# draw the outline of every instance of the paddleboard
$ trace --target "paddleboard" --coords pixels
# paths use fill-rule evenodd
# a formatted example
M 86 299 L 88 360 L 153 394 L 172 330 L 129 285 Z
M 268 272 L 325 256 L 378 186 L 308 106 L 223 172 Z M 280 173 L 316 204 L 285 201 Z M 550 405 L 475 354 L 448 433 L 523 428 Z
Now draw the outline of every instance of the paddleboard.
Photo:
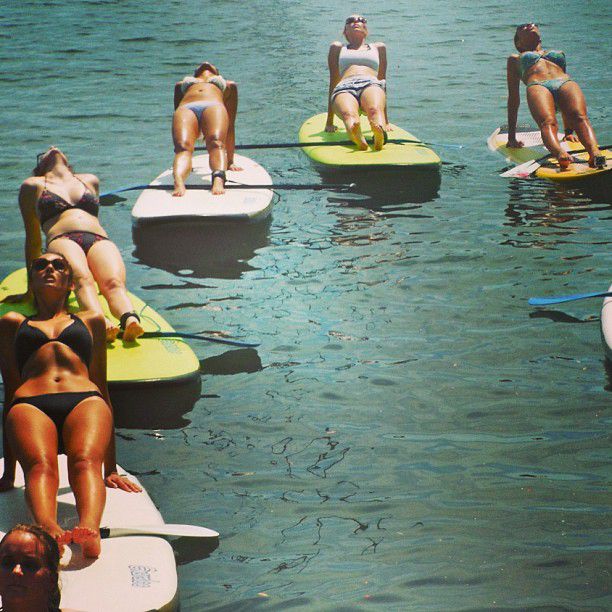
M 253 222 L 264 218 L 270 214 L 272 208 L 273 190 L 264 188 L 256 189 L 227 189 L 224 195 L 212 195 L 210 191 L 211 173 L 207 154 L 193 156 L 193 169 L 186 182 L 188 188 L 184 197 L 172 197 L 172 190 L 145 189 L 138 198 L 132 210 L 133 223 L 137 226 L 146 224 L 172 221 L 225 222 Z M 240 155 L 235 155 L 234 162 L 243 169 L 239 171 L 227 171 L 227 185 L 237 184 L 244 185 L 272 185 L 272 179 L 263 167 L 251 159 Z M 168 169 L 151 182 L 150 186 L 173 186 L 173 176 L 172 169 Z M 189 189 L 190 185 L 199 189 Z
M 607 166 L 601 169 L 588 167 L 588 156 L 581 143 L 562 141 L 561 146 L 572 155 L 572 151 L 583 151 L 574 155 L 580 163 L 572 163 L 567 170 L 560 170 L 557 160 L 553 158 L 545 161 L 535 172 L 536 177 L 559 182 L 583 180 L 604 174 L 612 170 L 612 152 L 606 149 L 601 152 L 607 156 Z M 520 164 L 541 158 L 549 153 L 543 144 L 540 131 L 533 128 L 519 127 L 516 136 L 517 140 L 522 141 L 525 145 L 520 148 L 507 148 L 507 126 L 502 126 L 492 133 L 487 142 L 489 149 L 502 155 L 510 162 Z M 560 140 L 564 137 L 560 132 L 558 136 Z
M 172 338 L 142 338 L 134 343 L 125 343 L 119 339 L 108 345 L 107 376 L 110 387 L 117 385 L 127 386 L 153 382 L 166 383 L 184 381 L 199 376 L 199 362 L 194 352 L 184 340 Z M 169 332 L 174 330 L 161 315 L 136 296 L 129 294 L 135 310 L 139 315 L 145 331 L 150 332 L 160 331 Z M 8 295 L 25 292 L 27 285 L 26 269 L 24 268 L 12 273 L 0 283 L 0 300 Z M 17 311 L 27 316 L 34 313 L 33 305 L 29 303 L 9 303 L 0 302 L 0 317 L 10 311 Z M 110 313 L 105 299 L 99 295 L 100 302 L 106 315 L 112 320 L 116 320 Z M 69 301 L 69 309 L 73 312 L 78 312 L 78 305 L 73 293 Z
M 63 555 L 60 575 L 61 597 L 61 608 L 93 612 L 143 612 L 152 610 L 169 611 L 178 609 L 178 587 L 176 566 L 173 550 L 169 543 L 160 537 L 148 536 L 126 536 L 102 540 L 102 551 L 100 557 L 94 560 L 84 558 L 78 546 L 71 544 Z M 132 493 L 106 488 L 106 503 L 101 524 L 105 527 L 125 527 L 143 525 L 164 525 L 163 519 L 146 491 L 139 493 Z M 18 523 L 30 523 L 32 519 L 25 501 L 23 473 L 18 463 L 16 474 L 15 489 L 0 494 L 0 530 L 5 533 Z M 58 521 L 63 528 L 72 528 L 77 522 L 75 499 L 69 487 L 66 456 L 58 456 L 60 479 L 58 495 Z M 0 470 L 4 470 L 3 459 L 0 459 Z M 119 473 L 126 474 L 124 470 L 118 467 Z M 130 475 L 131 480 L 138 482 L 137 478 Z
M 388 142 L 381 151 L 376 151 L 370 147 L 365 151 L 360 151 L 352 144 L 339 144 L 335 146 L 329 144 L 317 145 L 319 143 L 347 142 L 349 139 L 343 123 L 338 117 L 334 117 L 334 124 L 339 129 L 331 133 L 325 131 L 327 113 L 321 113 L 310 118 L 303 123 L 297 136 L 300 143 L 312 143 L 313 146 L 304 147 L 304 151 L 312 161 L 325 167 L 342 169 L 369 168 L 414 168 L 435 169 L 440 166 L 441 160 L 435 152 L 420 142 L 416 136 L 395 125 L 388 133 L 389 140 L 407 140 L 418 141 L 415 143 L 398 143 Z M 361 116 L 361 130 L 367 141 L 372 142 L 372 134 L 367 116 Z
M 602 341 L 606 358 L 612 365 L 612 297 L 608 297 L 604 299 L 601 314 L 601 333 Z M 612 293 L 612 284 L 608 290 Z

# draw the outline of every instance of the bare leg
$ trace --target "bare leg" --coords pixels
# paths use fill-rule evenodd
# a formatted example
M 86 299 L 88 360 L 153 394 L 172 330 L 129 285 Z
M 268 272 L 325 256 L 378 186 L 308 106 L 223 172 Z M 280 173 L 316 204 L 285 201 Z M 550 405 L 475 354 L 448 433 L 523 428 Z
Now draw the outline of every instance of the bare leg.
M 348 93 L 340 93 L 334 99 L 332 105 L 332 109 L 337 116 L 344 122 L 347 133 L 349 137 L 355 144 L 359 150 L 367 150 L 368 146 L 361 131 L 359 113 L 359 104 L 356 98 L 352 95 Z
M 25 492 L 26 500 L 36 523 L 46 530 L 61 544 L 70 542 L 70 533 L 63 530 L 57 522 L 57 494 L 59 483 L 57 459 L 58 440 L 55 426 L 51 419 L 36 407 L 25 403 L 19 403 L 11 408 L 6 418 L 7 437 L 11 440 L 16 456 L 24 471 L 26 488 Z
M 91 311 L 103 315 L 103 311 L 98 299 L 98 295 L 93 276 L 88 264 L 88 259 L 80 246 L 68 238 L 59 238 L 51 241 L 49 245 L 48 251 L 63 255 L 69 263 L 73 272 L 74 289 L 77 300 L 81 309 Z M 113 341 L 116 337 L 119 331 L 117 326 L 106 319 L 107 341 Z
M 546 147 L 559 161 L 561 166 L 567 166 L 571 157 L 568 153 L 563 150 L 558 139 L 558 125 L 556 117 L 556 109 L 554 99 L 552 93 L 543 86 L 537 85 L 527 87 L 527 100 L 532 116 L 537 123 L 540 129 L 543 142 Z
M 187 108 L 183 107 L 179 107 L 175 112 L 173 116 L 172 132 L 173 138 L 175 155 L 173 165 L 174 187 L 173 196 L 181 197 L 186 193 L 185 182 L 191 171 L 192 167 L 192 158 L 194 146 L 200 131 L 197 118 L 194 112 Z
M 386 95 L 384 91 L 381 87 L 375 85 L 371 85 L 364 90 L 361 96 L 360 105 L 364 112 L 367 114 L 374 137 L 374 150 L 380 150 L 384 147 L 385 135 L 384 126 L 386 125 L 384 112 L 386 101 Z
M 226 142 L 229 123 L 229 119 L 227 111 L 224 105 L 218 104 L 203 110 L 201 127 L 203 135 L 205 134 L 206 147 L 209 154 L 209 163 L 212 171 L 219 170 L 225 171 L 228 167 L 227 160 Z M 225 193 L 224 182 L 219 176 L 214 178 L 211 188 L 212 195 L 219 195 Z
M 598 146 L 596 137 L 589 119 L 588 119 L 586 103 L 584 96 L 578 84 L 572 80 L 562 85 L 558 93 L 558 101 L 564 117 L 575 131 L 580 141 L 589 154 L 589 164 L 594 165 L 594 157 L 601 154 Z
M 75 496 L 79 523 L 72 531 L 72 541 L 82 546 L 84 557 L 99 557 L 101 547 L 99 529 L 106 498 L 106 491 L 102 475 L 102 467 L 104 456 L 112 435 L 112 414 L 108 405 L 100 397 L 92 397 L 84 400 L 75 407 L 66 419 L 63 429 L 63 434 L 68 460 L 69 480 Z
M 124 313 L 134 311 L 133 305 L 127 293 L 125 265 L 118 249 L 111 240 L 96 242 L 88 252 L 87 261 L 102 294 L 108 302 L 110 310 L 115 317 L 120 318 Z M 132 341 L 143 334 L 144 330 L 135 317 L 129 317 L 126 322 L 123 338 L 127 341 Z

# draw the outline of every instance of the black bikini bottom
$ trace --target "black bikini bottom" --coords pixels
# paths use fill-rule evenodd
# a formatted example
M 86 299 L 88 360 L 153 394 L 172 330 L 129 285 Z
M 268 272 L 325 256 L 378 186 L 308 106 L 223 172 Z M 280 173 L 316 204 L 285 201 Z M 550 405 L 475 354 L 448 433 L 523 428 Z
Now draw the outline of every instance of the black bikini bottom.
M 85 392 L 68 392 L 48 394 L 43 394 L 35 396 L 14 398 L 7 411 L 7 414 L 14 405 L 19 404 L 26 404 L 34 406 L 45 414 L 52 420 L 56 427 L 58 435 L 58 453 L 66 453 L 63 445 L 62 430 L 66 419 L 72 410 L 82 401 L 90 397 L 103 397 L 98 391 L 87 391 Z
M 49 244 L 53 241 L 60 238 L 67 238 L 79 245 L 86 255 L 90 249 L 96 242 L 104 240 L 110 240 L 106 237 L 92 232 L 82 231 L 70 231 L 72 232 L 67 232 L 54 237 L 47 243 Z

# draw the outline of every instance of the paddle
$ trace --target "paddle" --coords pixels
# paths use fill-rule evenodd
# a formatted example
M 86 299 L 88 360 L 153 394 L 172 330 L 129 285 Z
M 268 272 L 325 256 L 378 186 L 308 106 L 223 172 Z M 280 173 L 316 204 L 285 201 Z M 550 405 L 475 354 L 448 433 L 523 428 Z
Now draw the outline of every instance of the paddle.
M 541 166 L 543 162 L 555 156 L 549 152 L 548 154 L 535 160 L 531 160 L 512 168 L 500 174 L 501 177 L 505 177 L 526 178 L 531 175 Z M 586 149 L 581 149 L 577 150 L 567 151 L 571 155 L 578 153 L 582 153 L 586 151 Z M 610 148 L 611 145 L 607 145 L 603 146 L 599 146 L 600 150 L 604 150 Z M 572 163 L 589 163 L 585 160 L 580 160 L 577 162 Z
M 234 346 L 250 348 L 259 346 L 261 343 L 252 343 L 217 337 L 206 336 L 197 334 L 177 332 L 176 331 L 168 332 L 154 331 L 156 332 L 146 332 L 139 338 L 175 338 L 194 339 Z
M 254 184 L 248 184 L 226 183 L 225 189 L 265 189 L 276 190 L 280 189 L 285 190 L 324 190 L 347 191 L 355 187 L 355 183 L 321 184 L 264 184 L 260 185 Z M 160 190 L 171 190 L 175 188 L 171 185 L 161 185 L 143 184 L 123 187 L 100 194 L 100 199 L 107 198 L 116 194 L 128 191 L 149 189 Z M 187 190 L 210 190 L 210 185 L 186 185 Z
M 310 143 L 293 142 L 285 143 L 272 143 L 252 144 L 236 145 L 234 149 L 241 150 L 266 149 L 283 148 L 297 148 L 325 146 L 356 146 L 351 140 L 343 140 L 341 141 L 330 141 Z M 427 146 L 433 146 L 462 149 L 465 145 L 447 143 L 427 142 L 416 140 L 399 138 L 395 139 L 389 138 L 386 143 L 401 144 L 417 144 Z M 205 151 L 207 147 L 195 147 L 195 151 Z
M 158 525 L 143 525 L 127 527 L 100 527 L 100 535 L 103 539 L 107 538 L 118 537 L 133 535 L 151 535 L 164 536 L 187 537 L 210 538 L 215 538 L 219 536 L 218 532 L 201 526 L 182 524 L 162 524 Z
M 528 303 L 537 306 L 554 304 L 583 299 L 599 297 L 612 297 L 612 292 L 608 291 L 603 292 L 597 292 L 555 297 L 548 298 L 542 297 L 543 298 L 535 297 L 529 298 Z

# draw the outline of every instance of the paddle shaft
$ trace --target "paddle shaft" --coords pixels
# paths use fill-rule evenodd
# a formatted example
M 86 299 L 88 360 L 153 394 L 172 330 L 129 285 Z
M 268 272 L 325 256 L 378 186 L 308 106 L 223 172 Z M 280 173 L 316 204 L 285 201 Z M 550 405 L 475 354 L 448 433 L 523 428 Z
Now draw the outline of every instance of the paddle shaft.
M 193 525 L 169 524 L 162 524 L 158 525 L 153 525 L 126 527 L 109 528 L 105 527 L 100 527 L 100 535 L 102 539 L 134 535 L 149 535 L 166 536 L 185 537 L 214 538 L 219 536 L 218 532 L 207 528 Z
M 546 297 L 541 298 L 537 297 L 529 298 L 528 303 L 531 305 L 547 305 L 561 303 L 583 299 L 601 297 L 612 297 L 612 292 L 608 291 L 603 292 L 597 292 L 564 296 L 545 298 Z
M 217 337 L 213 337 L 196 334 L 178 332 L 172 331 L 174 332 L 145 332 L 140 338 L 175 338 L 194 339 L 233 346 L 252 348 L 259 346 L 260 343 L 245 342 L 234 340 Z
M 303 143 L 301 142 L 275 143 L 248 144 L 236 145 L 234 149 L 241 150 L 268 149 L 283 148 L 298 148 L 328 146 L 356 146 L 351 140 L 342 140 L 340 141 L 332 141 Z M 461 149 L 464 145 L 448 143 L 425 142 L 417 140 L 397 138 L 399 139 L 388 139 L 387 144 L 414 144 L 426 146 L 435 146 Z M 195 147 L 195 151 L 205 151 L 207 147 Z

